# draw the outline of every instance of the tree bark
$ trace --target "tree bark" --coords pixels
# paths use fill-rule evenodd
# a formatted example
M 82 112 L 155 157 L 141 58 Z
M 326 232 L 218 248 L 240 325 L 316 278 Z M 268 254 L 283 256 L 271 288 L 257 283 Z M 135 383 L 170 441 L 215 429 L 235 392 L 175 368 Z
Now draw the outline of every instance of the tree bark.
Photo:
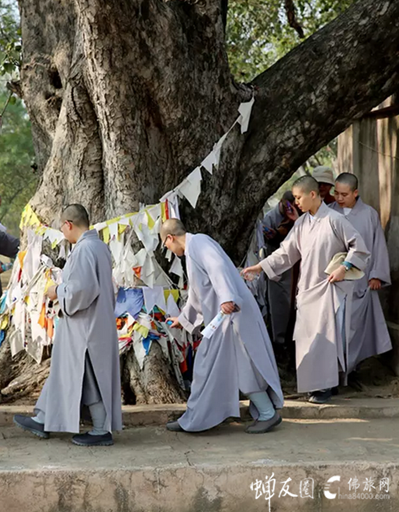
M 219 241 L 238 264 L 242 260 L 253 224 L 267 198 L 308 158 L 348 126 L 396 90 L 399 82 L 399 2 L 392 0 L 361 0 L 325 28 L 311 37 L 248 85 L 234 83 L 230 74 L 224 40 L 226 0 L 76 0 L 72 2 L 20 0 L 24 52 L 21 79 L 22 94 L 30 115 L 41 181 L 31 203 L 38 215 L 50 225 L 58 217 L 62 207 L 71 202 L 79 202 L 88 207 L 93 223 L 138 209 L 140 203 L 154 204 L 167 191 L 174 187 L 201 162 L 235 119 L 240 102 L 250 99 L 254 86 L 256 98 L 249 131 L 242 136 L 236 126 L 225 142 L 220 167 L 212 176 L 203 173 L 203 189 L 196 210 L 183 204 L 184 219 L 191 230 L 206 232 Z M 152 375 L 158 375 L 156 382 L 167 382 L 160 400 L 177 399 L 175 383 L 160 373 L 158 360 Z M 133 362 L 124 373 L 139 400 L 149 401 L 152 395 L 138 386 Z

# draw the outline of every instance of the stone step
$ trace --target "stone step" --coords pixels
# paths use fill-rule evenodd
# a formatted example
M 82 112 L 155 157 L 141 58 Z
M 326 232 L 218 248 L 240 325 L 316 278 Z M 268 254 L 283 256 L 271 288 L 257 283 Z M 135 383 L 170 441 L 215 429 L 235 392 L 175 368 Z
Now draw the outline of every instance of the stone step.
M 315 405 L 301 400 L 286 400 L 281 413 L 284 418 L 297 419 L 338 419 L 353 418 L 364 419 L 399 418 L 399 398 L 388 399 L 374 398 L 334 398 L 330 403 L 322 405 Z M 147 405 L 123 406 L 123 424 L 128 427 L 165 425 L 167 421 L 176 419 L 182 415 L 186 408 L 186 404 L 169 404 L 165 405 Z M 0 410 L 0 427 L 12 425 L 12 418 L 14 414 L 32 414 L 34 409 L 30 406 L 13 406 L 1 405 Z M 242 400 L 240 404 L 241 419 L 249 419 L 248 402 Z
M 12 426 L 0 428 L 0 512 L 264 512 L 325 512 L 397 512 L 399 508 L 399 432 L 397 418 L 380 419 L 286 419 L 276 430 L 264 435 L 247 435 L 242 422 L 232 422 L 200 434 L 172 433 L 161 427 L 143 427 L 129 428 L 116 435 L 114 447 L 83 448 L 72 445 L 68 434 L 52 434 L 50 440 L 41 440 Z M 273 496 L 268 500 L 268 482 Z

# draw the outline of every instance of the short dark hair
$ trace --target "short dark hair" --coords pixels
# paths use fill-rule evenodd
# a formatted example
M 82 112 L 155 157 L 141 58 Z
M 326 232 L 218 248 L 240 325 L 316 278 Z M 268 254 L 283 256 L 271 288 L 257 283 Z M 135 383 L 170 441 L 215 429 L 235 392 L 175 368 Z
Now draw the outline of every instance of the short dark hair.
M 71 204 L 66 206 L 63 211 L 61 217 L 62 220 L 71 222 L 80 228 L 89 228 L 90 224 L 88 212 L 82 205 L 78 204 Z
M 319 183 L 311 176 L 307 175 L 301 177 L 295 181 L 292 187 L 292 191 L 295 188 L 299 188 L 303 190 L 308 194 L 313 191 L 317 193 L 319 195 L 320 191 L 319 187 Z
M 348 185 L 352 191 L 354 191 L 358 189 L 358 180 L 357 176 L 351 173 L 346 172 L 341 174 L 336 178 L 336 182 Z

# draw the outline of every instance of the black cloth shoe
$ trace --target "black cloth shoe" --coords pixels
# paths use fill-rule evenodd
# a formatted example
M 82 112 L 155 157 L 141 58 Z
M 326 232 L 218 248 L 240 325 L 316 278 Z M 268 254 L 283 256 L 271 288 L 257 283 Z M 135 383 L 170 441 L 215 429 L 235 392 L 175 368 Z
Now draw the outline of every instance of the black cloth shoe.
M 327 389 L 310 392 L 308 400 L 310 403 L 317 404 L 322 404 L 326 403 L 330 400 L 332 396 L 332 392 L 331 388 Z
M 180 425 L 178 422 L 179 421 L 171 421 L 166 424 L 167 431 L 168 430 L 174 432 L 185 432 L 185 431 Z
M 91 435 L 88 431 L 87 433 L 74 435 L 72 438 L 72 443 L 79 446 L 110 446 L 114 444 L 112 434 L 109 432 L 103 435 Z
M 22 415 L 15 415 L 13 418 L 14 423 L 20 428 L 33 434 L 41 438 L 45 439 L 49 439 L 49 433 L 44 431 L 44 425 L 35 421 L 30 417 Z
M 258 434 L 267 433 L 282 422 L 282 419 L 279 413 L 276 411 L 274 416 L 270 419 L 265 421 L 260 420 L 256 420 L 253 424 L 246 428 L 245 432 L 249 434 Z

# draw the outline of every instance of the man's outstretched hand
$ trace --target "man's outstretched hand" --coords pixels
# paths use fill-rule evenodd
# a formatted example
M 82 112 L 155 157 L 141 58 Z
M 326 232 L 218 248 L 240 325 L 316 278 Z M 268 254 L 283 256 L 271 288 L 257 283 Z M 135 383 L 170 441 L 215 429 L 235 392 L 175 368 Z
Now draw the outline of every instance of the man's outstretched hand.
M 166 321 L 167 325 L 172 328 L 182 328 L 182 327 L 178 320 L 178 317 L 170 317 L 166 319 Z

